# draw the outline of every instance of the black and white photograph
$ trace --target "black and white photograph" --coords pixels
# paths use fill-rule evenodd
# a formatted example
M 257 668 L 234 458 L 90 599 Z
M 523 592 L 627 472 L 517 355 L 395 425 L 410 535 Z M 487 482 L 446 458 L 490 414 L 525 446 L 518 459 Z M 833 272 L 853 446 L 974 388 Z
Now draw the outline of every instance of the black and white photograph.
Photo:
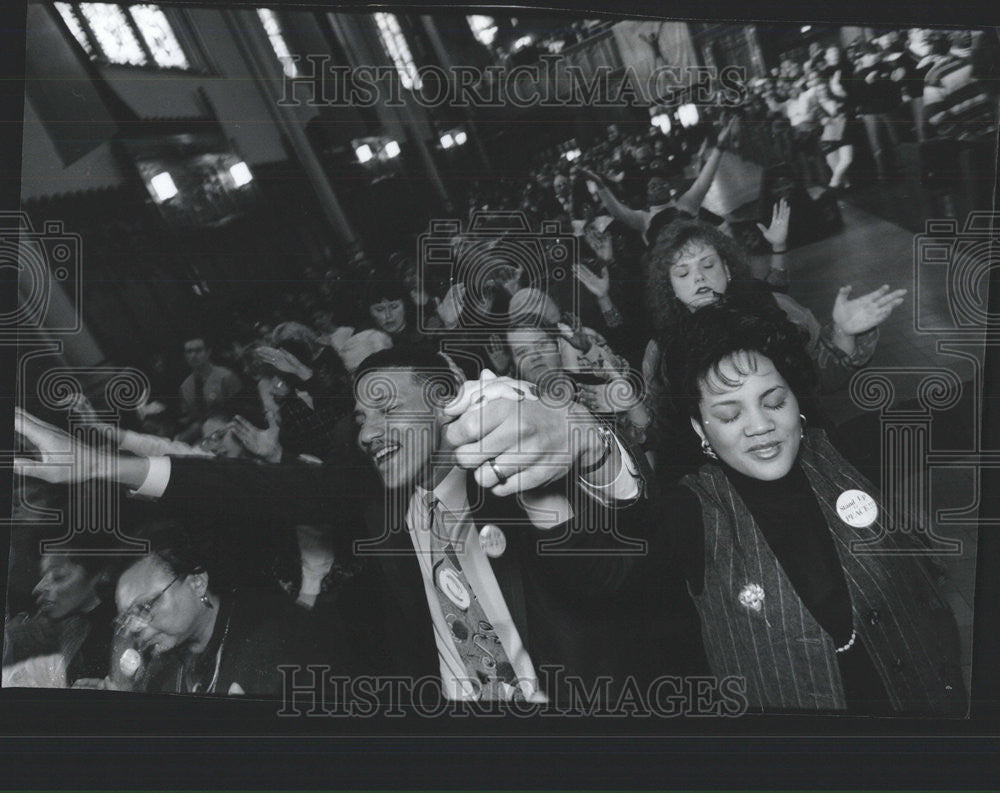
M 539 8 L 50 2 L 26 3 L 20 152 L 19 204 L 0 210 L 0 260 L 16 274 L 17 308 L 0 319 L 0 344 L 12 349 L 14 444 L 4 459 L 13 477 L 0 694 L 41 709 L 54 688 L 105 730 L 104 715 L 126 704 L 168 710 L 170 725 L 246 706 L 247 729 L 299 729 L 327 735 L 390 721 L 403 733 L 432 721 L 441 732 L 583 724 L 667 736 L 694 719 L 737 736 L 758 725 L 877 723 L 902 730 L 928 720 L 959 731 L 976 709 L 981 563 L 985 471 L 1000 466 L 1000 446 L 983 425 L 1000 322 L 988 293 L 997 268 L 1000 27 L 886 25 L 671 18 L 669 5 L 648 14 Z

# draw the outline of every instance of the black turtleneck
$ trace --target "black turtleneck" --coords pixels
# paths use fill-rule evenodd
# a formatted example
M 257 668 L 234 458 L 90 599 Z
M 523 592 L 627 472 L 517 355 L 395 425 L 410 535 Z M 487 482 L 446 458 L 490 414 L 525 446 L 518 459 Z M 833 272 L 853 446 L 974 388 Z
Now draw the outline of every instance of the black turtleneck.
M 787 475 L 778 480 L 766 481 L 751 478 L 729 467 L 725 469 L 726 475 L 754 517 L 757 525 L 804 605 L 840 647 L 850 640 L 853 622 L 850 596 L 831 532 L 822 513 L 817 498 L 797 460 Z
M 849 641 L 852 629 L 851 603 L 844 576 L 831 533 L 812 489 L 800 465 L 796 462 L 786 476 L 777 480 L 765 481 L 749 477 L 720 463 L 732 485 L 749 509 L 766 541 L 806 607 L 840 646 Z M 674 551 L 682 560 L 692 592 L 699 594 L 704 584 L 704 535 L 700 503 L 691 491 L 683 487 L 669 488 L 670 514 L 679 518 L 670 533 L 674 536 Z
M 815 494 L 797 460 L 786 476 L 772 482 L 754 479 L 720 463 L 727 477 L 752 514 L 758 527 L 805 607 L 840 647 L 850 642 L 853 626 L 852 603 L 834 541 Z M 665 491 L 670 506 L 661 514 L 670 514 L 677 519 L 670 533 L 693 592 L 698 595 L 704 587 L 704 532 L 700 502 L 689 489 L 678 486 Z M 850 651 L 837 655 L 849 709 L 871 713 L 889 712 L 888 697 L 869 655 L 858 637 Z

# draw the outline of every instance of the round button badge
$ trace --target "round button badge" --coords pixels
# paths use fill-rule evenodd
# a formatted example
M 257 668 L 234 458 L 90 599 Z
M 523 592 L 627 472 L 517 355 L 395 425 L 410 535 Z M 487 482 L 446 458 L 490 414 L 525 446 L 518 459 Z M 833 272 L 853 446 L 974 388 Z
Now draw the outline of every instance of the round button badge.
M 488 557 L 496 558 L 502 555 L 506 548 L 506 538 L 500 527 L 494 524 L 488 524 L 482 528 L 479 534 L 479 540 L 481 547 Z
M 467 609 L 471 601 L 470 595 L 468 591 L 462 583 L 458 575 L 453 569 L 446 567 L 441 567 L 437 573 L 438 585 L 441 590 L 458 608 L 463 610 Z
M 838 515 L 845 523 L 856 528 L 864 528 L 872 525 L 878 519 L 878 506 L 872 497 L 863 491 L 852 489 L 844 492 L 838 497 L 836 506 Z

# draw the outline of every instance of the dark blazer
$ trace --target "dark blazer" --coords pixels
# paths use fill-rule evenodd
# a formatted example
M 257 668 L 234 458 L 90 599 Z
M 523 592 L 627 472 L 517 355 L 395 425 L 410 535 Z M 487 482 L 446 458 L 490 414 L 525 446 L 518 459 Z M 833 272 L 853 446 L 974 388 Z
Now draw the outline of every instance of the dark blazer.
M 562 699 L 569 675 L 589 690 L 599 676 L 609 676 L 607 696 L 612 696 L 630 674 L 641 683 L 657 676 L 702 670 L 700 643 L 696 617 L 683 589 L 683 577 L 669 572 L 662 557 L 651 556 L 646 538 L 649 524 L 645 497 L 616 509 L 603 507 L 573 485 L 566 489 L 577 514 L 571 521 L 544 532 L 533 527 L 515 498 L 498 498 L 479 488 L 469 476 L 469 500 L 477 530 L 490 523 L 500 526 L 508 540 L 505 553 L 490 561 L 506 603 L 543 688 L 551 698 Z M 187 510 L 221 512 L 228 524 L 243 518 L 333 524 L 356 534 L 355 553 L 365 561 L 365 570 L 351 581 L 340 613 L 358 650 L 373 673 L 412 677 L 439 676 L 439 663 L 422 579 L 404 521 L 411 493 L 386 493 L 367 466 L 268 466 L 176 458 L 164 503 Z M 562 671 L 543 671 L 546 666 L 558 666 Z

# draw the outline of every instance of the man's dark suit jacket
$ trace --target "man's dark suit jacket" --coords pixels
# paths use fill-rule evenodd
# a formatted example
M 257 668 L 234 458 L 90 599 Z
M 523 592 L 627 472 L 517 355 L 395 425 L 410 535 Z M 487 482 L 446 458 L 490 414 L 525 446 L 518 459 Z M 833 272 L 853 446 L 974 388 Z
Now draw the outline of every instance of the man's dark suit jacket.
M 469 501 L 477 531 L 492 523 L 501 527 L 507 539 L 507 551 L 490 562 L 506 603 L 541 684 L 550 698 L 563 699 L 566 676 L 575 677 L 588 691 L 603 675 L 611 678 L 605 695 L 613 696 L 630 674 L 642 685 L 659 675 L 704 672 L 698 621 L 679 575 L 663 555 L 648 553 L 661 543 L 634 544 L 648 539 L 650 524 L 645 497 L 616 509 L 605 508 L 572 486 L 567 493 L 576 506 L 577 518 L 545 532 L 533 527 L 515 498 L 499 498 L 479 488 L 468 475 Z M 354 577 L 340 599 L 340 615 L 364 673 L 422 677 L 439 675 L 439 663 L 423 582 L 405 521 L 411 491 L 387 494 L 368 466 L 271 466 L 190 459 L 173 459 L 171 478 L 162 502 L 181 511 L 215 515 L 238 530 L 241 519 L 283 526 L 324 523 L 354 534 L 356 555 L 365 560 L 364 572 Z M 542 671 L 545 666 L 561 666 L 561 673 Z M 559 544 L 555 549 L 538 546 L 545 540 Z

